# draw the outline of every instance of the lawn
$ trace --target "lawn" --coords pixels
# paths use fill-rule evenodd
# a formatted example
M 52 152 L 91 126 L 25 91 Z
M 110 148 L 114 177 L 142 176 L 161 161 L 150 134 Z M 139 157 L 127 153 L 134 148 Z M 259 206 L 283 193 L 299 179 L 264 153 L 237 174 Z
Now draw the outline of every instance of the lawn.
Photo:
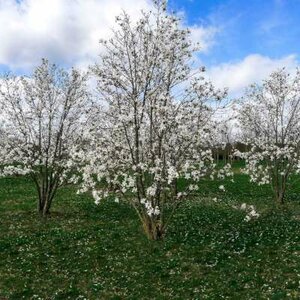
M 236 174 L 235 183 L 225 182 L 227 192 L 221 192 L 218 188 L 219 182 L 210 181 L 200 182 L 200 192 L 183 205 L 176 214 L 163 241 L 150 241 L 146 239 L 134 211 L 125 204 L 106 201 L 96 207 L 89 195 L 77 195 L 75 188 L 70 187 L 61 190 L 55 200 L 50 218 L 44 220 L 36 215 L 36 196 L 33 184 L 25 177 L 0 179 L 0 299 L 256 299 L 300 299 L 300 186 L 294 185 L 288 194 L 288 202 L 283 206 L 275 205 L 272 200 L 272 194 L 268 187 L 258 187 L 248 182 L 246 175 Z M 261 215 L 259 219 L 248 222 L 243 221 L 244 213 L 231 207 L 244 202 L 254 204 Z M 217 204 L 210 200 L 216 197 L 220 200 Z

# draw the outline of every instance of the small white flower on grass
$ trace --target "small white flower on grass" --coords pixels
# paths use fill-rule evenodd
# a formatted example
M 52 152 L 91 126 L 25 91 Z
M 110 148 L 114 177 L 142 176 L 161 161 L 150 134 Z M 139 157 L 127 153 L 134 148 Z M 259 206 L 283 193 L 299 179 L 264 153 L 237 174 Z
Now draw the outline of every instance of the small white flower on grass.
M 248 205 L 245 203 L 243 203 L 240 208 L 242 210 L 246 212 L 246 217 L 243 219 L 247 222 L 248 222 L 252 219 L 254 218 L 258 218 L 260 216 L 259 212 L 258 214 L 254 206 L 255 205 Z
M 253 205 L 248 205 L 245 203 L 243 203 L 239 206 L 232 206 L 233 208 L 241 210 L 245 212 L 246 214 L 244 221 L 248 222 L 252 219 L 254 218 L 258 218 L 260 215 L 256 210 L 255 206 Z
M 180 191 L 178 194 L 177 192 L 177 197 L 178 199 L 182 197 L 183 195 L 182 191 L 181 193 Z
M 246 210 L 247 206 L 247 204 L 245 203 L 243 203 L 240 208 L 242 210 Z
M 194 184 L 190 184 L 192 185 L 189 185 L 189 190 L 192 191 L 197 191 L 199 189 L 198 185 Z
M 249 214 L 250 217 L 255 217 L 255 218 L 259 217 L 259 213 L 257 213 L 254 209 L 250 211 Z
M 118 197 L 116 197 L 114 201 L 117 203 L 119 203 L 120 202 Z
M 249 222 L 251 219 L 252 218 L 248 215 L 243 219 L 247 222 Z
M 219 187 L 219 191 L 220 189 L 221 191 L 225 192 L 225 188 L 224 185 L 220 185 Z

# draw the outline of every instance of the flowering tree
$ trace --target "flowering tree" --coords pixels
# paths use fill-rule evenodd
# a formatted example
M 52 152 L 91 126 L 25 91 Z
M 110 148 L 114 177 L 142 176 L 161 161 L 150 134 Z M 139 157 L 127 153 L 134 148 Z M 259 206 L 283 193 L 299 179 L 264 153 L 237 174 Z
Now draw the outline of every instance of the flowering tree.
M 215 119 L 217 120 L 216 125 L 216 131 L 214 144 L 213 149 L 215 159 L 218 164 L 221 155 L 222 158 L 225 164 L 228 160 L 228 162 L 232 162 L 233 158 L 234 145 L 237 140 L 237 135 L 235 131 L 236 129 L 236 125 L 234 122 L 234 117 L 231 117 L 227 109 L 225 110 L 220 110 L 218 114 L 216 114 Z M 226 119 L 224 120 L 220 119 L 226 115 Z M 221 114 L 221 116 L 218 115 Z
M 248 151 L 238 154 L 246 160 L 246 173 L 250 175 L 251 181 L 261 184 L 271 184 L 276 200 L 283 203 L 288 181 L 291 176 L 296 173 L 300 174 L 300 73 L 299 69 L 294 77 L 287 73 L 284 68 L 271 74 L 270 78 L 264 81 L 262 86 L 256 85 L 252 85 L 247 92 L 245 97 L 246 102 L 242 104 L 239 113 L 239 119 L 244 137 L 245 143 L 248 143 Z
M 191 57 L 196 50 L 191 43 L 188 30 L 180 28 L 179 19 L 166 13 L 166 3 L 157 1 L 154 10 L 143 14 L 141 18 L 136 24 L 132 24 L 129 16 L 125 13 L 117 18 L 118 29 L 110 40 L 101 42 L 106 50 L 101 57 L 101 62 L 93 67 L 93 71 L 98 79 L 98 88 L 107 109 L 99 117 L 98 130 L 94 132 L 88 157 L 89 163 L 83 170 L 84 183 L 83 191 L 92 188 L 96 204 L 102 199 L 111 195 L 129 202 L 135 209 L 149 238 L 154 239 L 161 239 L 172 215 L 181 202 L 192 192 L 198 189 L 197 181 L 208 175 L 213 176 L 215 166 L 210 148 L 213 121 L 211 117 L 215 108 L 215 103 L 224 98 L 225 92 L 217 90 L 201 76 L 201 71 L 191 69 Z M 220 178 L 231 172 L 227 171 L 219 174 Z
M 3 145 L 0 150 L 0 172 L 2 176 L 14 174 L 28 174 L 35 183 L 38 193 L 38 211 L 43 215 L 48 214 L 52 202 L 58 188 L 70 179 L 69 172 L 72 165 L 70 161 L 70 150 L 74 144 L 78 144 L 82 139 L 84 125 L 87 121 L 88 111 L 91 106 L 87 96 L 86 87 L 87 77 L 74 70 L 69 73 L 51 64 L 47 60 L 43 60 L 41 65 L 37 67 L 32 77 L 18 77 L 9 75 L 2 79 L 0 89 L 1 118 L 3 123 L 2 130 Z

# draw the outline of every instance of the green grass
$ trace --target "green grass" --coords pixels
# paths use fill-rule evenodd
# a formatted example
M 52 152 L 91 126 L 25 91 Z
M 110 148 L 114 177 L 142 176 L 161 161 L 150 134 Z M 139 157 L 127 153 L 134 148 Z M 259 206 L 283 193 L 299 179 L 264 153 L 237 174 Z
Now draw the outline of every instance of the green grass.
M 179 209 L 170 226 L 164 241 L 154 242 L 146 239 L 134 211 L 125 204 L 108 201 L 96 207 L 88 195 L 76 195 L 75 188 L 66 188 L 60 191 L 53 205 L 51 218 L 42 221 L 36 214 L 36 193 L 33 185 L 26 177 L 0 179 L 0 299 L 180 299 L 300 299 L 300 186 L 294 186 L 288 194 L 288 201 L 284 207 L 275 205 L 272 200 L 272 194 L 268 187 L 258 187 L 249 183 L 246 176 L 238 174 L 234 183 L 226 182 L 227 192 L 223 193 L 218 190 L 219 182 L 201 182 L 199 194 Z M 243 221 L 244 216 L 242 212 L 231 208 L 231 204 L 244 203 L 255 204 L 262 217 L 247 223 Z M 219 204 L 206 200 L 213 197 L 220 199 Z

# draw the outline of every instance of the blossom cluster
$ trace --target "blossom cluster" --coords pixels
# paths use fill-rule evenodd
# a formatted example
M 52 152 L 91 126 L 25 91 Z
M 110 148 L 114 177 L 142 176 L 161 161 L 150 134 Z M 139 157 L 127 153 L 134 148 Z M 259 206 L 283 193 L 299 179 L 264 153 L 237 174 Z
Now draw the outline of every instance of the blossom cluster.
M 252 219 L 258 218 L 260 215 L 256 210 L 254 206 L 252 205 L 248 205 L 245 203 L 244 203 L 240 206 L 240 210 L 245 211 L 246 213 L 246 215 L 244 219 L 247 223 L 248 222 Z
M 293 78 L 287 73 L 285 68 L 272 73 L 268 79 L 264 81 L 263 86 L 252 85 L 248 90 L 238 110 L 238 115 L 240 126 L 242 130 L 242 141 L 246 146 L 246 150 L 242 152 L 236 150 L 235 155 L 240 157 L 245 160 L 246 164 L 244 172 L 250 176 L 250 180 L 260 185 L 266 184 L 270 184 L 278 201 L 283 202 L 283 201 L 289 178 L 294 174 L 299 173 L 300 155 L 300 103 L 299 99 L 300 83 L 300 70 L 297 70 L 296 74 Z
M 216 88 L 203 75 L 203 67 L 195 71 L 191 67 L 191 59 L 198 49 L 191 43 L 190 30 L 182 29 L 178 17 L 167 14 L 164 8 L 164 1 L 158 3 L 156 11 L 146 12 L 137 23 L 133 23 L 126 13 L 117 18 L 118 30 L 115 30 L 112 38 L 101 42 L 105 50 L 100 62 L 92 66 L 92 71 L 98 81 L 97 87 L 101 94 L 105 103 L 90 133 L 91 139 L 88 150 L 84 155 L 85 164 L 82 169 L 83 177 L 83 184 L 81 191 L 92 189 L 95 202 L 112 195 L 131 203 L 149 228 L 158 228 L 163 225 L 165 208 L 174 209 L 191 194 L 197 191 L 199 181 L 206 177 L 222 179 L 232 175 L 229 164 L 222 169 L 218 169 L 213 158 L 212 146 L 215 142 L 216 130 L 216 122 L 213 117 L 216 110 L 220 109 L 227 92 Z M 178 184 L 181 180 L 185 184 Z
M 0 86 L 1 133 L 0 148 L 0 176 L 14 175 L 18 174 L 22 175 L 29 174 L 36 186 L 39 199 L 39 207 L 41 212 L 48 213 L 57 189 L 64 184 L 70 182 L 75 182 L 74 172 L 74 164 L 71 153 L 73 147 L 84 144 L 85 136 L 93 106 L 93 102 L 87 90 L 87 75 L 74 69 L 68 72 L 44 59 L 41 64 L 35 70 L 31 77 L 8 75 L 1 79 Z

